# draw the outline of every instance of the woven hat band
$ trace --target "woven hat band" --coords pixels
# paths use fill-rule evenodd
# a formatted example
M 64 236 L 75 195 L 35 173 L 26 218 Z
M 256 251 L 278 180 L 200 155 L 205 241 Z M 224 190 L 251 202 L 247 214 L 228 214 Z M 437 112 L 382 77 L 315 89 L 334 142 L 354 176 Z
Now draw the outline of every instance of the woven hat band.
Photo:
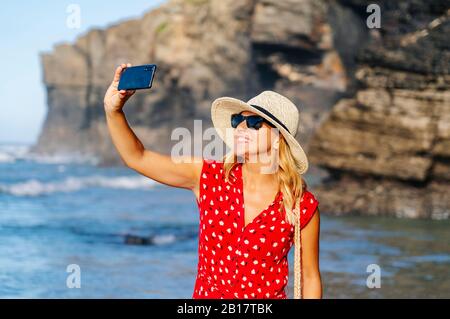
M 253 107 L 257 109 L 262 112 L 268 116 L 280 125 L 287 131 L 290 133 L 289 129 L 276 117 L 274 115 L 264 108 L 260 106 L 253 104 L 249 104 Z

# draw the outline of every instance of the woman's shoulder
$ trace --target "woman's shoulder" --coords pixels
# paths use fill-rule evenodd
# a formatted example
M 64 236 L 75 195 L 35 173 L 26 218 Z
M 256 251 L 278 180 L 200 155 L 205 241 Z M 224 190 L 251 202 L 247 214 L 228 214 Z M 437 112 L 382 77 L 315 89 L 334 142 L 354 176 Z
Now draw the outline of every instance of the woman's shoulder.
M 215 159 L 211 158 L 208 158 L 204 157 L 203 160 L 204 165 L 209 167 L 213 169 L 219 169 L 223 167 L 223 162 L 220 160 Z
M 305 190 L 300 201 L 300 222 L 302 226 L 301 227 L 305 227 L 312 218 L 318 208 L 319 202 L 311 191 L 307 190 Z
M 301 199 L 301 203 L 303 203 L 307 204 L 312 205 L 317 203 L 318 205 L 318 201 L 314 194 L 309 190 L 305 190 L 304 192 L 303 190 L 303 194 Z
M 205 178 L 207 178 L 207 175 L 213 174 L 216 178 L 221 174 L 223 173 L 223 164 L 224 163 L 219 160 L 214 159 L 210 158 L 203 158 L 202 175 Z

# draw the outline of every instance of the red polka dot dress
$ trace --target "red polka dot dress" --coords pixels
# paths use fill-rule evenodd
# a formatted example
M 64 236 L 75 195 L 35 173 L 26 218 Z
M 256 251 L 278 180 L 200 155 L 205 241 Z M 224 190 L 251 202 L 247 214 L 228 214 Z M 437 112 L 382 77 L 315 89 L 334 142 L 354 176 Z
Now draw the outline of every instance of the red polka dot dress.
M 199 233 L 199 246 L 198 272 L 194 289 L 193 298 L 223 298 L 227 299 L 238 298 L 276 298 L 283 299 L 287 298 L 285 290 L 288 280 L 288 253 L 294 241 L 294 226 L 286 222 L 283 215 L 277 212 L 282 200 L 282 191 L 278 192 L 273 202 L 261 212 L 246 226 L 244 220 L 244 206 L 242 172 L 242 164 L 236 165 L 231 172 L 229 182 L 225 182 L 223 163 L 209 159 L 204 159 L 200 180 L 200 187 L 199 198 L 197 202 L 200 214 Z M 319 203 L 309 191 L 305 191 L 300 203 L 301 219 L 301 227 L 307 226 Z

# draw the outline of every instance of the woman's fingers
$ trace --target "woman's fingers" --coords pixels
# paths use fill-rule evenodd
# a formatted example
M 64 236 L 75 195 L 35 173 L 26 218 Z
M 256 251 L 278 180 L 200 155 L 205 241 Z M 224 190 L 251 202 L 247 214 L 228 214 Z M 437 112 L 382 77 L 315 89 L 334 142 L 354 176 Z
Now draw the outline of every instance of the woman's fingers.
M 120 90 L 119 93 L 121 99 L 128 98 L 132 96 L 135 92 L 135 90 Z
M 124 69 L 131 66 L 131 65 L 129 62 L 128 64 L 122 63 L 116 68 L 113 80 L 113 83 L 118 83 L 120 79 L 120 77 Z
M 121 99 L 125 98 L 127 94 L 125 90 L 120 90 L 119 93 L 119 95 Z
M 121 65 L 116 68 L 113 80 L 113 82 L 119 82 L 123 67 L 121 66 L 123 65 Z
M 130 63 L 124 64 L 126 63 L 123 63 L 117 67 L 115 71 L 113 82 L 112 84 L 115 89 L 117 89 L 120 78 L 122 73 L 127 67 L 131 67 L 131 65 Z M 135 92 L 135 90 L 121 90 L 119 91 L 118 91 L 120 99 L 126 99 L 133 95 Z
M 134 90 L 127 90 L 124 96 L 126 97 L 124 98 L 128 98 L 132 96 L 135 92 Z

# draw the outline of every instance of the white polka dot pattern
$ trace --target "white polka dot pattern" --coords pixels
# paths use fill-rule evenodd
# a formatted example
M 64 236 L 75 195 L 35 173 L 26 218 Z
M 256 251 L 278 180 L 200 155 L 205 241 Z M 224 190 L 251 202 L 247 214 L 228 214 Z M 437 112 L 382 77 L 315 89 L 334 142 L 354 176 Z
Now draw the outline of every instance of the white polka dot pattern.
M 255 217 L 248 225 L 244 227 L 244 203 L 241 164 L 236 165 L 231 172 L 231 181 L 225 183 L 223 168 L 223 163 L 214 160 L 204 159 L 200 181 L 200 194 L 197 203 L 200 211 L 198 273 L 194 289 L 193 298 L 212 298 L 217 299 L 224 298 L 228 299 L 235 298 L 262 298 L 283 299 L 287 298 L 285 290 L 288 280 L 288 265 L 287 256 L 293 244 L 294 234 L 294 226 L 284 222 L 284 209 L 278 211 L 282 203 L 282 191 L 278 193 L 272 203 Z M 302 213 L 300 214 L 302 227 L 306 226 L 318 206 L 318 202 L 310 191 L 305 191 L 300 204 Z

